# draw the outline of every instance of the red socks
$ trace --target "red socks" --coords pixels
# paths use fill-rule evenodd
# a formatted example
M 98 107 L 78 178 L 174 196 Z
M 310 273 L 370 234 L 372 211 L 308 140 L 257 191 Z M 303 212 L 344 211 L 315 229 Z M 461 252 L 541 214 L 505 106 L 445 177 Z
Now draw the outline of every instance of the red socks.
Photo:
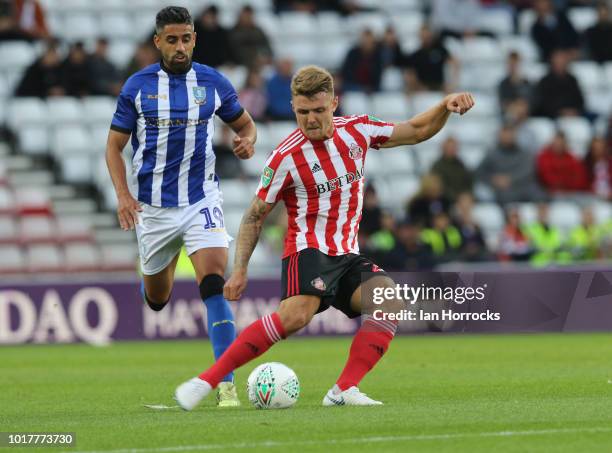
M 243 330 L 240 334 L 216 362 L 215 364 L 198 376 L 215 388 L 224 377 L 232 371 L 264 353 L 275 343 L 286 337 L 285 331 L 281 323 L 279 315 L 275 312 L 256 321 Z
M 358 386 L 363 377 L 371 370 L 382 357 L 387 350 L 390 342 L 393 338 L 397 327 L 397 323 L 386 321 L 378 321 L 369 316 L 364 316 L 364 320 L 360 328 L 355 335 L 350 350 L 348 359 L 344 369 L 336 383 L 342 392 L 353 386 Z
M 275 343 L 287 337 L 277 312 L 256 321 L 246 328 L 242 332 L 230 346 L 221 356 L 214 365 L 198 376 L 215 388 L 227 374 L 264 353 Z M 378 321 L 369 316 L 364 316 L 364 320 L 353 340 L 347 362 L 337 382 L 338 387 L 343 391 L 353 386 L 358 386 L 363 377 L 374 367 L 387 350 L 390 342 L 393 338 L 397 327 L 396 323 L 385 321 Z

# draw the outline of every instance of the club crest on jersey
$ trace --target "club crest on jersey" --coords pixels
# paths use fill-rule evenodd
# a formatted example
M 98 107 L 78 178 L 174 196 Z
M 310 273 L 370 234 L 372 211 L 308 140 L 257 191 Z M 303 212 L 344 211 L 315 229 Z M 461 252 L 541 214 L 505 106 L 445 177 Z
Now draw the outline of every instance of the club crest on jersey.
M 326 289 L 326 284 L 319 276 L 311 281 L 311 285 L 316 289 L 320 291 L 325 291 Z
M 206 87 L 199 86 L 195 86 L 194 88 L 193 86 L 193 95 L 195 103 L 199 105 L 205 104 L 206 100 Z
M 262 180 L 262 184 L 263 188 L 265 188 L 269 186 L 272 180 L 274 174 L 274 170 L 269 167 L 266 166 L 263 171 Z
M 363 152 L 361 148 L 355 143 L 352 143 L 349 148 L 349 157 L 354 160 L 357 160 L 362 158 L 363 156 Z

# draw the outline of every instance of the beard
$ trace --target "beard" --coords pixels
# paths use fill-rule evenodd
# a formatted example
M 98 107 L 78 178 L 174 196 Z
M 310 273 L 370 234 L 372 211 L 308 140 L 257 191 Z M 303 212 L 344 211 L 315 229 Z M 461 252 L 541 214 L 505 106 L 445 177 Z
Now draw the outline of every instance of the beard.
M 185 54 L 179 54 L 183 56 L 183 59 L 176 60 L 176 55 L 170 60 L 168 65 L 171 70 L 174 71 L 182 71 L 190 66 L 191 62 L 191 58 L 187 55 Z

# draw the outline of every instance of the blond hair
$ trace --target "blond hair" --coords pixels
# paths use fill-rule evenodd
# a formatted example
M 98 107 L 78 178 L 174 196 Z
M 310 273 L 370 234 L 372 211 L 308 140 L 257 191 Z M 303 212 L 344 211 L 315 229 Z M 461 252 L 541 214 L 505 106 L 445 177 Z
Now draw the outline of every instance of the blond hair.
M 334 88 L 333 77 L 326 69 L 313 65 L 309 65 L 298 70 L 294 75 L 291 82 L 291 92 L 293 97 L 301 95 L 309 98 L 321 92 L 330 93 L 333 97 L 334 93 Z

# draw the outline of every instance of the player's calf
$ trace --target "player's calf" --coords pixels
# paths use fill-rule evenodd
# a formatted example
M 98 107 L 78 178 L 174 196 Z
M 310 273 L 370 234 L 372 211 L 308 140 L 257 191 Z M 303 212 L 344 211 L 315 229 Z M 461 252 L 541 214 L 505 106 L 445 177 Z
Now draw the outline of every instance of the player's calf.
M 215 359 L 218 359 L 234 340 L 236 338 L 234 317 L 229 304 L 223 296 L 223 288 L 226 280 L 220 275 L 216 274 L 209 274 L 204 277 L 199 285 L 200 295 L 207 311 L 207 325 L 209 337 L 212 343 Z M 231 381 L 233 376 L 228 376 L 226 380 Z

